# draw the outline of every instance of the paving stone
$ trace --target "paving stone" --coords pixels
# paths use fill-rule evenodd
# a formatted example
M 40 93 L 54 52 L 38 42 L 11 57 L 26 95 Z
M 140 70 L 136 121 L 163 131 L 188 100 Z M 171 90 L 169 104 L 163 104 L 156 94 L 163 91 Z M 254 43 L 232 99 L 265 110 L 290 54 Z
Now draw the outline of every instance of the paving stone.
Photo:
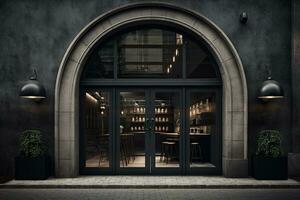
M 292 179 L 284 180 L 256 180 L 252 178 L 226 178 L 219 176 L 81 176 L 74 178 L 50 178 L 46 180 L 38 180 L 34 181 L 30 180 L 13 180 L 3 184 L 0 184 L 0 188 L 223 188 L 281 188 L 300 188 L 300 182 Z

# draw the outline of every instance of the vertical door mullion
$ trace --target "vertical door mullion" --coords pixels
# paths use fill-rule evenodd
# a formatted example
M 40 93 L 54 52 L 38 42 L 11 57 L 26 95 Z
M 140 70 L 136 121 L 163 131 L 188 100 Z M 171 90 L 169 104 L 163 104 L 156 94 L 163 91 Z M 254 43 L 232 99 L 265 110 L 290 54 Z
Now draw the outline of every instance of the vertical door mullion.
M 120 172 L 120 139 L 119 130 L 120 118 L 119 116 L 115 114 L 115 133 L 115 140 L 116 160 L 115 158 L 116 162 L 115 164 L 116 168 L 116 173 L 119 174 Z M 116 105 L 115 109 L 115 113 L 119 113 L 118 112 L 120 108 L 120 90 L 118 89 L 116 89 L 115 96 L 115 105 Z
M 186 137 L 185 141 L 186 149 L 185 148 L 186 152 L 185 153 L 186 157 L 185 161 L 186 165 L 186 172 L 187 174 L 190 173 L 190 141 L 190 123 L 189 125 L 190 119 L 190 114 L 189 116 L 190 109 L 189 111 L 190 105 L 190 98 L 191 92 L 190 90 L 186 90 L 186 105 L 188 108 L 185 113 L 186 119 L 186 124 L 185 122 L 186 128 Z
M 148 173 L 152 173 L 151 172 L 153 169 L 153 163 L 152 140 L 152 133 L 153 135 L 152 127 L 152 123 L 153 123 L 151 119 L 153 118 L 152 110 L 153 102 L 153 94 L 151 89 L 145 91 L 146 93 L 145 100 L 148 108 L 146 110 L 147 119 L 149 120 L 147 124 L 148 124 L 148 130 L 145 132 L 146 136 L 145 134 L 146 156 L 146 169 Z
M 114 73 L 114 78 L 116 81 L 118 74 L 118 42 L 116 39 L 114 42 L 114 53 L 113 51 L 114 55 L 113 63 Z
M 186 159 L 185 151 L 186 147 L 185 142 L 187 135 L 186 127 L 185 123 L 186 113 L 186 101 L 185 88 L 183 88 L 180 90 L 181 94 L 180 93 L 181 101 L 181 121 L 181 134 L 182 134 L 180 138 L 180 158 L 181 158 L 180 162 L 181 172 L 182 174 L 186 174 L 186 163 L 185 165 Z
M 182 75 L 183 79 L 186 79 L 186 42 L 184 39 L 182 49 Z
M 116 171 L 116 131 L 115 126 L 116 128 L 115 120 L 113 119 L 116 119 L 116 89 L 114 88 L 110 90 L 111 94 L 111 113 L 112 113 L 110 117 L 111 123 L 110 121 L 111 127 L 111 134 L 112 132 L 110 139 L 111 139 L 110 143 L 111 149 L 111 163 L 112 171 L 115 175 Z

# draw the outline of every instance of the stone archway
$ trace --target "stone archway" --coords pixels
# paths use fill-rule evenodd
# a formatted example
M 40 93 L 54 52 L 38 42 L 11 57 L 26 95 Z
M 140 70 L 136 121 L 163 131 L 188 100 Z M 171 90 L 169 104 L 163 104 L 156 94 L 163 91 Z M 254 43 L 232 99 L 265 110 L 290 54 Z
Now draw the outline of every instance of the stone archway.
M 87 53 L 96 42 L 111 31 L 121 26 L 132 23 L 155 20 L 172 23 L 186 28 L 193 32 L 203 39 L 211 48 L 218 61 L 223 84 L 222 115 L 222 138 L 223 147 L 222 159 L 223 175 L 226 177 L 244 177 L 248 175 L 247 144 L 248 104 L 247 89 L 247 85 L 243 67 L 240 59 L 233 45 L 223 31 L 207 18 L 192 11 L 174 6 L 169 4 L 153 3 L 141 4 L 137 3 L 118 8 L 98 17 L 84 28 L 71 43 L 64 56 L 59 69 L 56 82 L 55 95 L 55 175 L 58 177 L 74 177 L 78 175 L 79 167 L 79 83 L 82 67 L 82 62 Z

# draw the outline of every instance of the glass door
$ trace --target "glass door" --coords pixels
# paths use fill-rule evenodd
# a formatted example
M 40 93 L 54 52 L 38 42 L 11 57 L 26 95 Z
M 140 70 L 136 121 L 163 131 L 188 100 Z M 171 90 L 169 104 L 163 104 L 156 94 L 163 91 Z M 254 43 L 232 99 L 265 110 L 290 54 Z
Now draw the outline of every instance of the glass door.
M 123 89 L 117 91 L 117 106 L 119 115 L 117 124 L 119 124 L 117 133 L 117 148 L 119 164 L 117 169 L 119 174 L 171 174 L 180 173 L 183 165 L 182 152 L 183 130 L 182 125 L 183 111 L 181 90 L 163 89 L 150 89 L 146 90 L 130 89 Z
M 112 145 L 113 137 L 112 114 L 113 107 L 112 100 L 112 90 L 107 89 L 103 89 L 83 88 L 80 93 L 82 101 L 81 100 L 80 130 L 81 128 L 80 141 L 80 145 L 82 148 L 80 152 L 80 174 L 98 174 L 113 173 L 113 150 Z
M 183 165 L 182 160 L 182 142 L 183 138 L 182 129 L 182 99 L 181 90 L 171 89 L 156 89 L 151 92 L 151 158 L 151 172 L 155 174 L 160 173 L 167 174 L 171 174 L 180 173 Z
M 138 174 L 142 173 L 144 174 L 149 172 L 149 151 L 148 147 L 149 139 L 149 113 L 148 115 L 149 106 L 148 102 L 149 96 L 147 90 L 129 89 L 121 89 L 117 91 L 117 114 L 117 146 L 117 173 L 124 174 Z
M 216 174 L 221 173 L 221 137 L 220 130 L 221 126 L 220 105 L 220 94 L 219 90 L 189 89 L 186 94 L 187 99 L 186 106 L 186 128 L 186 159 L 187 173 L 196 174 Z

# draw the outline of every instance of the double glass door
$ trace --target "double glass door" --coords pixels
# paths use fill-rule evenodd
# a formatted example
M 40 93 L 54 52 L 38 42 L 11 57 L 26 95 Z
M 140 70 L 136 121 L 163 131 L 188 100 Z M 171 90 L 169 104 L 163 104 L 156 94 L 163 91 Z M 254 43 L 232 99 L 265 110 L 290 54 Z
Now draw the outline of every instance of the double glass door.
M 99 174 L 103 173 L 116 174 L 184 174 L 197 173 L 201 174 L 214 173 L 219 173 L 221 164 L 220 151 L 219 129 L 217 125 L 219 121 L 217 115 L 219 108 L 219 94 L 218 90 L 203 90 L 188 88 L 172 89 L 174 88 L 153 88 L 149 89 L 137 88 L 109 88 L 105 89 L 84 89 L 82 93 L 82 99 L 81 128 L 80 140 L 81 144 L 80 157 L 81 174 Z

